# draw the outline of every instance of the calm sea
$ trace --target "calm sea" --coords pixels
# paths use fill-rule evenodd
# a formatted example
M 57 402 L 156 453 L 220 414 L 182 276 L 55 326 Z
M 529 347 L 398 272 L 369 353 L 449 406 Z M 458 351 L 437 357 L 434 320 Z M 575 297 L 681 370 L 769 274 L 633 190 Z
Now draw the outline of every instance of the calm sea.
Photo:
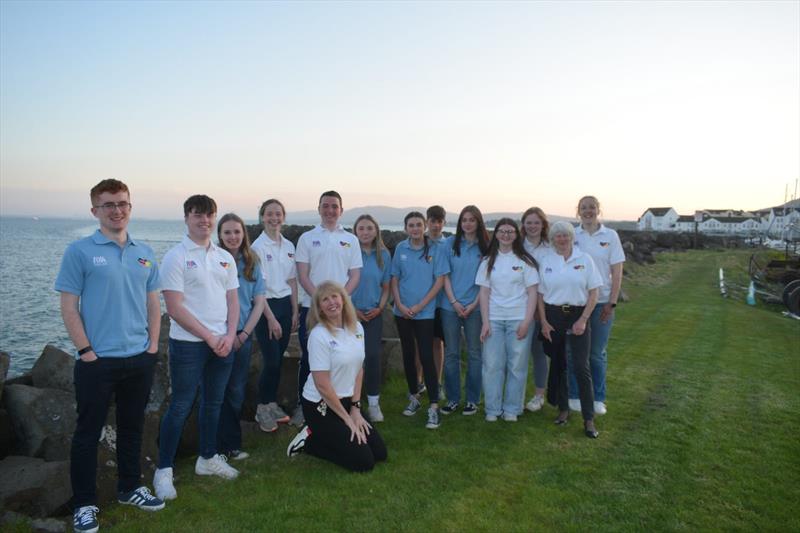
M 69 351 L 74 350 L 62 322 L 59 307 L 59 294 L 53 288 L 63 252 L 69 243 L 94 232 L 98 226 L 94 219 L 79 220 L 71 219 L 41 219 L 0 217 L 0 349 L 11 354 L 10 376 L 18 375 L 30 369 L 47 343 Z M 130 235 L 151 245 L 159 260 L 169 248 L 181 239 L 186 227 L 182 220 L 173 221 L 135 220 L 129 226 Z

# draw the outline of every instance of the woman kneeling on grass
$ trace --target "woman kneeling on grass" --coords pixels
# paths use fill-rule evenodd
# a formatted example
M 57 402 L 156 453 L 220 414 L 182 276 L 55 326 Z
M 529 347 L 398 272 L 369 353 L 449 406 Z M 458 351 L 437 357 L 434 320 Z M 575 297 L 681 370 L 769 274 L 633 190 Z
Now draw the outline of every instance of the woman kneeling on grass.
M 360 400 L 365 353 L 364 330 L 357 320 L 353 304 L 342 286 L 333 282 L 324 282 L 318 286 L 313 298 L 308 320 L 309 337 L 308 341 L 309 361 L 312 379 L 307 380 L 303 390 L 301 403 L 306 424 L 287 447 L 288 457 L 304 452 L 332 462 L 353 471 L 370 471 L 376 462 L 385 460 L 387 456 L 385 444 L 379 434 L 362 416 Z
M 597 302 L 598 290 L 603 284 L 591 257 L 573 246 L 575 232 L 571 224 L 559 220 L 550 227 L 549 238 L 556 253 L 545 256 L 540 267 L 541 282 L 539 288 L 542 298 L 539 303 L 539 314 L 542 318 L 542 334 L 545 339 L 545 350 L 551 357 L 548 400 L 558 404 L 560 412 L 555 424 L 565 425 L 569 416 L 566 343 L 570 342 L 571 356 L 577 379 L 585 434 L 588 438 L 598 438 L 598 433 L 594 424 L 593 387 L 589 366 L 590 328 L 587 323 Z

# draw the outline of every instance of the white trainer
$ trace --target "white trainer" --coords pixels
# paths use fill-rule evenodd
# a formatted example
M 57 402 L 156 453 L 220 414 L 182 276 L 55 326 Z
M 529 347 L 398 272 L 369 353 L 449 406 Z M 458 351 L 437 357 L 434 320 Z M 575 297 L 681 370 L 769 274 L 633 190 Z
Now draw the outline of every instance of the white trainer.
M 292 457 L 302 452 L 305 446 L 306 439 L 311 435 L 311 429 L 307 426 L 303 426 L 294 438 L 290 442 L 287 448 L 287 457 Z
M 596 401 L 595 401 L 593 406 L 594 408 L 594 413 L 597 415 L 605 415 L 607 412 L 607 408 L 604 402 Z
M 379 405 L 369 405 L 367 409 L 368 418 L 372 422 L 384 422 L 384 416 Z
M 485 421 L 488 422 L 495 422 L 499 419 L 498 418 L 496 415 L 488 414 L 485 417 Z
M 581 404 L 579 399 L 569 399 L 568 401 L 569 409 L 572 411 L 580 412 L 581 410 Z
M 228 465 L 226 457 L 218 454 L 213 455 L 210 459 L 206 459 L 201 456 L 198 457 L 195 467 L 195 473 L 198 475 L 215 475 L 227 479 L 235 479 L 239 474 L 238 470 Z
M 507 422 L 517 422 L 518 420 L 518 416 L 514 414 L 504 412 L 502 415 L 502 419 Z
M 544 397 L 536 395 L 525 406 L 526 409 L 531 412 L 535 412 L 541 410 L 544 404 Z
M 177 494 L 173 482 L 173 468 L 169 467 L 169 468 L 156 469 L 154 476 L 153 483 L 156 496 L 163 501 L 177 499 Z

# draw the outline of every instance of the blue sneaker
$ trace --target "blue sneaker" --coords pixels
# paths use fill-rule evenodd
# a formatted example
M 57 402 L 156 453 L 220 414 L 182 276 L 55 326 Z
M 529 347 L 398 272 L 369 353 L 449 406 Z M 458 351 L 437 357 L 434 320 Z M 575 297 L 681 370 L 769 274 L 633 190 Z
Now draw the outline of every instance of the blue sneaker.
M 122 504 L 132 505 L 146 511 L 157 511 L 163 509 L 165 505 L 164 501 L 152 495 L 148 488 L 144 486 L 140 487 L 127 493 L 118 493 L 118 502 Z
M 74 511 L 73 520 L 73 527 L 75 532 L 80 533 L 96 533 L 99 529 L 99 524 L 97 520 L 96 515 L 99 511 L 98 507 L 90 505 L 81 507 Z

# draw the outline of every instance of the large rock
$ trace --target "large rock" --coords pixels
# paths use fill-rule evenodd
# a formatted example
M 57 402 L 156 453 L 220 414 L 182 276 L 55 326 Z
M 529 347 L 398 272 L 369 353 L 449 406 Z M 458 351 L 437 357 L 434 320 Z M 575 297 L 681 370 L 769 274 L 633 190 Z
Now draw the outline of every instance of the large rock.
M 0 508 L 10 511 L 14 511 L 37 517 L 45 517 L 53 514 L 67 504 L 71 496 L 71 490 L 69 472 L 69 465 L 68 461 L 48 462 L 38 458 L 15 456 L 10 456 L 0 461 Z
M 33 385 L 38 388 L 46 388 L 62 390 L 70 393 L 74 393 L 74 372 L 75 358 L 71 355 L 51 345 L 47 345 L 40 356 L 35 363 L 31 371 Z
M 54 389 L 41 389 L 24 385 L 10 385 L 5 388 L 4 403 L 10 416 L 17 442 L 17 449 L 21 454 L 33 457 L 40 457 L 44 455 L 47 439 L 51 442 L 60 435 L 71 436 L 74 430 L 77 416 L 74 395 L 65 391 Z
M 8 412 L 4 409 L 0 409 L 0 460 L 13 452 L 14 445 L 15 440 L 14 436 L 14 432 Z
M 10 355 L 6 352 L 0 351 L 0 398 L 2 397 L 2 393 L 5 380 L 7 376 L 8 370 L 10 366 Z

